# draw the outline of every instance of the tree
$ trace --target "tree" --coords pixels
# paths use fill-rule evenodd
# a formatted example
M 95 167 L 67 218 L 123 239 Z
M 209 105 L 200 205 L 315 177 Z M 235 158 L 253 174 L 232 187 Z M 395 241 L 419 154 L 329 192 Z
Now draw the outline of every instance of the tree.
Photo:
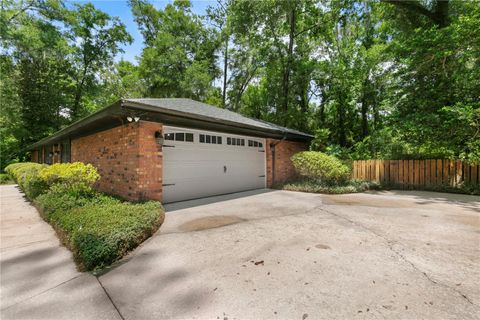
M 132 43 L 132 38 L 118 18 L 114 18 L 103 12 L 97 9 L 92 4 L 88 3 L 84 5 L 75 4 L 75 10 L 70 11 L 67 17 L 67 27 L 71 30 L 68 34 L 72 50 L 71 54 L 71 58 L 74 65 L 72 76 L 75 82 L 74 99 L 71 109 L 71 118 L 74 120 L 84 115 L 88 111 L 81 109 L 82 105 L 81 100 L 85 96 L 84 92 L 90 90 L 96 85 L 96 81 L 95 77 L 99 72 L 112 65 L 114 56 L 119 52 L 123 51 L 120 47 L 121 44 Z
M 148 95 L 152 97 L 187 97 L 203 101 L 207 100 L 213 96 L 218 96 L 218 91 L 212 85 L 213 81 L 219 74 L 215 54 L 218 44 L 216 34 L 213 29 L 206 27 L 199 16 L 193 13 L 190 1 L 176 1 L 172 4 L 167 4 L 163 10 L 157 10 L 148 2 L 141 0 L 131 0 L 130 4 L 137 23 L 144 37 L 145 47 L 140 58 L 140 76 L 145 80 Z

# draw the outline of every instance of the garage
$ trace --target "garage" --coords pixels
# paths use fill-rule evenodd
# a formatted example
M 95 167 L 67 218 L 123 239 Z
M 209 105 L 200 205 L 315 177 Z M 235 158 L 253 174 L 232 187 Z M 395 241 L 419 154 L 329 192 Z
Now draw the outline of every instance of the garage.
M 80 162 L 92 164 L 98 171 L 101 177 L 95 187 L 100 191 L 132 201 L 154 200 L 168 203 L 237 192 L 271 187 L 296 177 L 296 172 L 290 159 L 295 153 L 306 150 L 313 136 L 303 132 L 239 114 L 230 110 L 183 98 L 143 98 L 139 99 L 122 99 L 31 145 L 32 161 L 43 163 Z
M 163 202 L 167 203 L 235 192 L 262 188 L 266 188 L 266 172 L 265 139 L 256 137 L 223 133 L 219 132 L 168 126 L 164 126 L 163 163 Z

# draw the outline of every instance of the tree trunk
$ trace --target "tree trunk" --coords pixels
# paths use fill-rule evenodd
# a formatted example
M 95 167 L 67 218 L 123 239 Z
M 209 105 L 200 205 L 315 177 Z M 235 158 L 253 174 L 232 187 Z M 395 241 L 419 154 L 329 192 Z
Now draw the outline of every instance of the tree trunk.
M 295 27 L 296 17 L 295 4 L 294 4 L 287 16 L 287 21 L 289 24 L 290 29 L 289 34 L 289 42 L 287 52 L 287 62 L 284 69 L 282 84 L 282 111 L 287 113 L 288 109 L 289 83 L 290 79 L 291 67 L 292 62 L 294 41 L 295 33 Z
M 223 84 L 222 97 L 223 107 L 225 107 L 226 103 L 226 99 L 227 81 L 228 61 L 228 47 L 229 37 L 227 36 L 225 40 L 224 57 L 223 76 Z
M 361 123 L 362 135 L 362 139 L 368 136 L 369 131 L 368 128 L 368 112 L 369 106 L 368 102 L 369 102 L 368 96 L 369 92 L 368 88 L 369 82 L 368 84 L 368 79 L 365 79 L 363 83 L 361 105 Z

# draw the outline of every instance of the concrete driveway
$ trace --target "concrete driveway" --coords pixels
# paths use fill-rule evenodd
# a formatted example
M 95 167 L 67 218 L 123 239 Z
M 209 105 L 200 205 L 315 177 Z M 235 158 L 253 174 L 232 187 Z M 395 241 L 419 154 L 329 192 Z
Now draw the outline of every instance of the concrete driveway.
M 387 192 L 332 196 L 265 190 L 212 198 L 169 205 L 165 223 L 159 232 L 129 257 L 100 277 L 100 281 L 124 319 L 340 319 L 364 318 L 427 319 L 479 319 L 480 310 L 480 197 L 423 192 Z

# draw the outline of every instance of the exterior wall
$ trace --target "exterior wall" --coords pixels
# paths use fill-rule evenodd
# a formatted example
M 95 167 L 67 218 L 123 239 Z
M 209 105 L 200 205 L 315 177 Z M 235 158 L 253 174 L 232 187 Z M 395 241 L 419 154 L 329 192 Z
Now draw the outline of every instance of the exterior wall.
M 129 200 L 141 200 L 145 199 L 162 200 L 162 155 L 161 148 L 155 142 L 155 131 L 162 131 L 162 125 L 158 123 L 141 121 L 124 125 L 83 137 L 71 140 L 71 162 L 79 161 L 91 164 L 96 167 L 101 177 L 97 187 L 100 191 L 117 195 Z
M 38 150 L 34 150 L 31 152 L 30 161 L 33 162 L 37 163 L 38 161 Z
M 274 183 L 284 182 L 295 177 L 296 173 L 290 158 L 293 155 L 298 152 L 307 150 L 307 142 L 299 142 L 284 140 L 267 139 L 265 151 L 266 153 L 266 162 L 267 166 L 266 170 L 267 174 L 267 186 L 271 188 Z M 271 145 L 275 143 L 275 154 L 274 175 L 273 172 L 273 161 Z

